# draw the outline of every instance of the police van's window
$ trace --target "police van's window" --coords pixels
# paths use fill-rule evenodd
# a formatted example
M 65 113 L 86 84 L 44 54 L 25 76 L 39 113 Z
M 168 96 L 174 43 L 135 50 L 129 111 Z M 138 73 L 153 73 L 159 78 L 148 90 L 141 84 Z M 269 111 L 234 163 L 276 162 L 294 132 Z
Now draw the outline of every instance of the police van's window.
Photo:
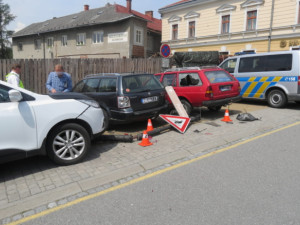
M 235 81 L 234 80 L 229 74 L 224 71 L 220 70 L 215 70 L 217 71 L 209 71 L 205 72 L 205 74 L 208 79 L 210 83 L 219 83 L 231 81 Z
M 272 55 L 262 56 L 248 57 L 242 58 L 240 59 L 239 70 L 240 73 L 247 72 L 255 72 L 276 71 L 290 71 L 292 68 L 292 54 L 283 54 L 279 55 Z
M 234 71 L 236 64 L 236 59 L 230 59 L 228 60 L 221 65 L 220 67 L 224 69 L 230 73 L 234 73 Z

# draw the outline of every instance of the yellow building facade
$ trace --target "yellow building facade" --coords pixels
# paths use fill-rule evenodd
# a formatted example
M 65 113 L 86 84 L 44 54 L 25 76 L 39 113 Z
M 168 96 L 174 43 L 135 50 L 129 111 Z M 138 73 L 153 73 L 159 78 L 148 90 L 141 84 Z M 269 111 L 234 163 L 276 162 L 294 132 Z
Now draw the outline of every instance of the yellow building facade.
M 300 41 L 299 0 L 207 0 L 182 0 L 159 10 L 162 17 L 162 43 L 170 45 L 172 52 L 187 51 L 218 51 L 222 54 L 227 55 L 233 55 L 237 52 L 253 52 L 284 51 L 294 49 L 299 49 Z

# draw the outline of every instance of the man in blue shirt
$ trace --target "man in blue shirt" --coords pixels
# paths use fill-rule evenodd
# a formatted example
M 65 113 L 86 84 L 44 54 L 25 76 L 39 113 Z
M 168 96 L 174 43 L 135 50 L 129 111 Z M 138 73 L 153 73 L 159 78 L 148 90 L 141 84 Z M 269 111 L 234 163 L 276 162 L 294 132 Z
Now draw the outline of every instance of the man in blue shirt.
M 48 76 L 47 82 L 46 85 L 47 88 L 50 93 L 63 92 L 70 92 L 72 89 L 72 80 L 70 74 L 64 72 L 63 66 L 61 64 L 57 64 L 55 67 L 55 71 L 50 73 Z

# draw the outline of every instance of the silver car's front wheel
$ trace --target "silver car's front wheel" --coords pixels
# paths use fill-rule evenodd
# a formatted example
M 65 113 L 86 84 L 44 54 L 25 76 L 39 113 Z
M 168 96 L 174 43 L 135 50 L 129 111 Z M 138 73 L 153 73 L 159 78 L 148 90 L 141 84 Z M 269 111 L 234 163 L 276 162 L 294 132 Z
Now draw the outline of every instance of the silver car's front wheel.
M 86 143 L 85 145 L 85 140 L 81 133 L 80 133 L 75 130 L 65 130 L 57 135 L 54 140 L 53 145 L 53 149 L 56 155 L 63 160 L 72 160 L 77 158 L 83 153 Z
M 72 124 L 65 124 L 58 127 L 53 130 L 49 135 L 47 139 L 47 151 L 49 156 L 55 163 L 63 165 L 67 165 L 76 163 L 82 160 L 86 154 L 90 146 L 90 138 L 88 133 L 81 125 L 70 123 Z

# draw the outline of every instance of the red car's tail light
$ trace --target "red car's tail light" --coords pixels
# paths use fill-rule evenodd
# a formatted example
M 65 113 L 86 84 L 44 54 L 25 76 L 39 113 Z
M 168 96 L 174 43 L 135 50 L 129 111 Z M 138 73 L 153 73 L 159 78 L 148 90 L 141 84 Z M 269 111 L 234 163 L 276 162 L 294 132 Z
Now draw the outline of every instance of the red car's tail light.
M 212 88 L 211 86 L 208 86 L 206 91 L 205 94 L 206 97 L 211 98 L 213 97 L 213 93 Z

